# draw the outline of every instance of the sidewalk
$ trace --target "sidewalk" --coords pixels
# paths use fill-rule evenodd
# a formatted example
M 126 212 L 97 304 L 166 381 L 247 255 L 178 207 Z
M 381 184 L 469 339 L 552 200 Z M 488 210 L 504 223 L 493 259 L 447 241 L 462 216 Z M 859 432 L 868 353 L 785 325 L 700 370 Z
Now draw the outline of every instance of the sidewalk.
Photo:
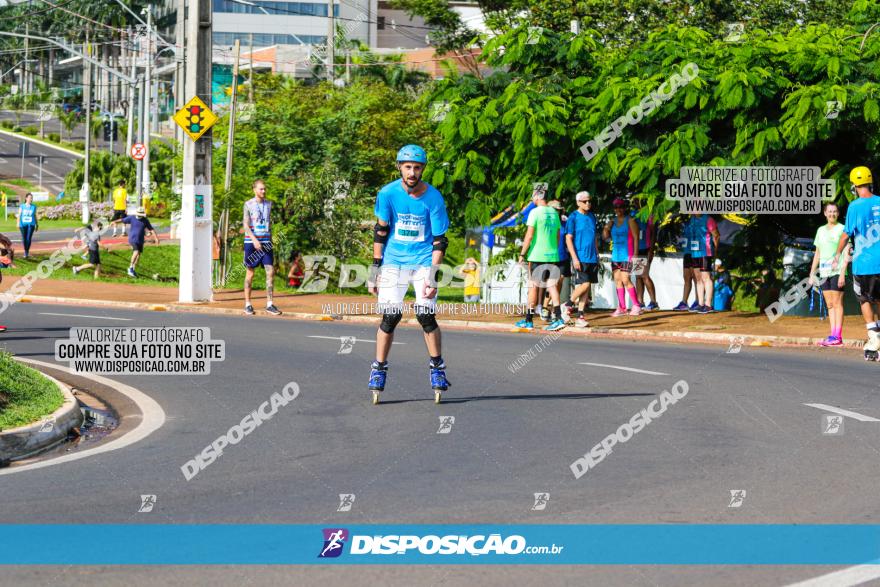
M 611 318 L 608 310 L 593 310 L 587 317 L 591 327 L 584 329 L 568 326 L 563 332 L 568 335 L 624 337 L 630 339 L 675 340 L 729 345 L 733 337 L 745 336 L 744 344 L 767 346 L 811 346 L 828 334 L 827 321 L 821 321 L 816 317 L 783 317 L 772 323 L 764 314 L 727 312 L 702 315 L 685 312 L 659 311 L 649 312 L 637 317 Z M 102 283 L 96 288 L 83 288 L 83 281 L 37 280 L 23 302 L 57 303 L 75 306 L 105 306 L 147 310 L 210 313 L 243 316 L 244 296 L 242 290 L 228 290 L 215 293 L 213 302 L 202 304 L 178 304 L 176 288 L 135 285 L 120 283 Z M 326 294 L 295 294 L 283 290 L 276 292 L 275 303 L 285 314 L 277 319 L 340 320 L 372 324 L 378 322 L 378 316 L 372 312 L 377 298 L 370 296 L 350 296 Z M 473 305 L 443 303 L 437 317 L 444 327 L 507 332 L 516 331 L 512 324 L 521 317 L 511 308 L 498 304 L 481 312 Z M 846 347 L 859 348 L 863 344 L 865 327 L 860 316 L 845 316 L 843 332 Z M 255 291 L 252 301 L 258 316 L 264 315 L 265 291 Z M 18 280 L 19 276 L 4 276 L 0 291 L 4 291 Z M 534 332 L 540 334 L 545 323 L 537 318 Z M 415 323 L 414 314 L 404 314 L 404 322 Z

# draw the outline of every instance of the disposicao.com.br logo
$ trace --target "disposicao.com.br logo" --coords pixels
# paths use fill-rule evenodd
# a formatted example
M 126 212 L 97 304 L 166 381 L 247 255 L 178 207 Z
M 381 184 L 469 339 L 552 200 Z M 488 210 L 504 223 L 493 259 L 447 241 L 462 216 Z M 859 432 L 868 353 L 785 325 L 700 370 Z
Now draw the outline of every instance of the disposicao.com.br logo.
M 549 546 L 528 546 L 524 537 L 520 535 L 510 535 L 503 538 L 501 534 L 477 535 L 349 535 L 348 530 L 340 528 L 323 530 L 323 546 L 319 558 L 338 557 L 343 551 L 344 543 L 350 542 L 349 555 L 405 555 L 410 554 L 433 555 L 464 555 L 479 556 L 483 555 L 560 554 L 564 547 L 553 544 Z

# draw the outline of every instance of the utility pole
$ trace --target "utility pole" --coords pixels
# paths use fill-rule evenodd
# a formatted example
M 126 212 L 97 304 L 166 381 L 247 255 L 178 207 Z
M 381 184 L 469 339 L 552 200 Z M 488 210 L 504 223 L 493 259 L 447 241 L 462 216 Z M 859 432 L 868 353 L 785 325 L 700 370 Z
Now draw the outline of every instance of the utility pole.
M 135 119 L 136 97 L 136 82 L 131 82 L 129 85 L 128 112 L 128 122 L 126 142 L 127 144 L 126 151 L 126 155 L 130 154 L 132 145 L 135 138 Z M 131 77 L 136 79 L 137 75 L 136 61 L 133 49 L 129 54 L 131 61 Z
M 29 92 L 29 83 L 30 77 L 28 69 L 29 65 L 29 38 L 25 37 L 24 44 L 25 57 L 22 72 L 20 93 L 27 96 Z M 29 35 L 29 24 L 26 24 L 26 35 Z
M 177 6 L 175 36 L 176 47 L 175 54 L 177 61 L 175 72 L 174 111 L 178 111 L 186 101 L 184 84 L 185 80 L 184 60 L 185 22 L 186 0 L 177 0 Z M 186 138 L 186 135 L 180 127 L 175 124 L 175 138 L 180 145 Z
M 227 202 L 231 191 L 234 151 L 234 139 L 237 104 L 237 81 L 239 69 L 240 41 L 235 39 L 233 50 L 233 67 L 227 147 L 224 188 L 224 194 Z M 224 284 L 226 260 L 228 216 L 229 212 L 227 203 L 222 214 L 219 223 L 223 238 L 224 245 L 220 262 L 220 269 L 219 282 Z
M 86 113 L 85 118 L 85 142 L 84 175 L 83 183 L 80 194 L 80 201 L 82 204 L 82 218 L 83 224 L 88 224 L 90 220 L 89 202 L 90 200 L 90 187 L 89 183 L 91 130 L 90 124 L 91 120 L 91 62 L 88 60 L 84 60 L 84 84 L 83 105 Z M 91 48 L 89 42 L 89 36 L 87 30 L 84 52 L 87 56 L 91 56 Z
M 253 33 L 249 33 L 249 47 L 250 51 L 249 56 L 250 60 L 250 64 L 248 76 L 248 100 L 249 104 L 254 104 L 253 74 L 254 62 L 253 51 L 254 53 L 253 37 Z
M 334 7 L 333 0 L 328 0 L 328 33 L 326 45 L 327 47 L 327 80 L 332 84 L 334 80 L 334 73 L 333 68 L 335 57 L 335 43 L 334 38 L 335 30 Z
M 208 301 L 212 299 L 211 259 L 212 201 L 211 164 L 212 134 L 209 129 L 198 141 L 184 139 L 183 160 L 183 186 L 180 231 L 180 253 L 179 302 Z M 212 3 L 208 0 L 189 0 L 187 28 L 186 88 L 190 96 L 195 95 L 202 99 L 210 109 L 211 104 L 212 24 Z
M 143 113 L 143 142 L 145 149 L 145 155 L 143 161 L 143 193 L 149 202 L 151 198 L 150 151 L 150 139 L 151 129 L 150 120 L 152 105 L 152 79 L 151 75 L 153 54 L 152 43 L 153 30 L 152 25 L 152 9 L 148 4 L 145 9 L 147 18 L 147 43 L 144 91 L 145 89 L 145 105 Z
M 144 125 L 144 111 L 145 87 L 145 79 L 142 74 L 138 81 L 138 117 L 137 142 L 143 143 Z M 143 193 L 143 182 L 144 158 L 136 161 L 136 180 L 137 206 L 141 205 Z

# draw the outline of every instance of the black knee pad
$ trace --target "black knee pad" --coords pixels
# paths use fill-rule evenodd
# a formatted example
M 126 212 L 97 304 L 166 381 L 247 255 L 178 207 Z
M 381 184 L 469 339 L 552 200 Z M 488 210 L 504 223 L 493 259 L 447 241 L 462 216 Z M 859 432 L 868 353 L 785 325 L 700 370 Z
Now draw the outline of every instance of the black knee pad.
M 392 334 L 402 317 L 402 313 L 397 312 L 390 313 L 384 313 L 379 329 L 388 334 Z
M 416 316 L 417 320 L 422 327 L 425 333 L 430 333 L 439 328 L 434 311 L 428 308 L 418 307 L 416 310 Z

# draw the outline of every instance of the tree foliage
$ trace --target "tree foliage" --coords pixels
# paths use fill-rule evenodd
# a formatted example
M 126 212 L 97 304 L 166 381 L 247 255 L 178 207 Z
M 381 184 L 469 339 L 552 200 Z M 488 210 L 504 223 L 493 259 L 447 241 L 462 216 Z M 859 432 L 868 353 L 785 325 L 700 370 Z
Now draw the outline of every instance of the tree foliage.
M 368 233 L 361 225 L 372 217 L 372 207 L 377 188 L 397 177 L 395 165 L 396 152 L 403 144 L 430 142 L 430 126 L 418 107 L 418 100 L 409 93 L 395 90 L 384 83 L 364 77 L 343 88 L 324 83 L 309 85 L 283 78 L 258 76 L 256 80 L 257 109 L 252 121 L 236 125 L 233 181 L 230 194 L 223 194 L 225 155 L 215 156 L 214 178 L 219 210 L 228 205 L 233 224 L 241 223 L 243 202 L 252 197 L 251 183 L 259 177 L 266 181 L 269 198 L 275 202 L 274 224 L 287 234 L 288 247 L 312 253 L 322 252 L 345 256 L 367 253 Z M 214 139 L 225 144 L 229 119 L 225 117 L 215 126 Z
M 824 177 L 835 177 L 840 201 L 848 197 L 847 171 L 856 165 L 877 165 L 880 84 L 880 37 L 862 35 L 877 9 L 877 2 L 858 1 L 847 23 L 798 26 L 774 33 L 749 28 L 742 43 L 730 43 L 700 28 L 669 25 L 625 50 L 601 44 L 602 33 L 586 30 L 579 35 L 544 30 L 535 44 L 528 43 L 529 33 L 523 26 L 487 42 L 485 58 L 497 71 L 483 80 L 466 75 L 440 82 L 425 100 L 449 102 L 449 112 L 438 127 L 440 138 L 429 180 L 445 194 L 450 208 L 464 209 L 467 224 L 482 224 L 507 205 L 526 203 L 534 181 L 547 181 L 554 196 L 573 206 L 573 193 L 586 188 L 597 196 L 599 209 L 608 208 L 610 198 L 629 192 L 645 195 L 649 210 L 663 218 L 674 206 L 663 198 L 664 180 L 678 176 L 682 165 L 785 165 L 820 166 Z M 699 76 L 636 125 L 625 127 L 616 141 L 588 162 L 578 149 L 690 62 L 699 65 Z M 756 216 L 746 232 L 752 250 L 761 250 L 765 261 L 779 253 L 779 233 L 801 236 L 813 234 L 817 218 L 790 216 Z M 826 119 L 826 101 L 839 100 L 844 108 L 836 120 Z

